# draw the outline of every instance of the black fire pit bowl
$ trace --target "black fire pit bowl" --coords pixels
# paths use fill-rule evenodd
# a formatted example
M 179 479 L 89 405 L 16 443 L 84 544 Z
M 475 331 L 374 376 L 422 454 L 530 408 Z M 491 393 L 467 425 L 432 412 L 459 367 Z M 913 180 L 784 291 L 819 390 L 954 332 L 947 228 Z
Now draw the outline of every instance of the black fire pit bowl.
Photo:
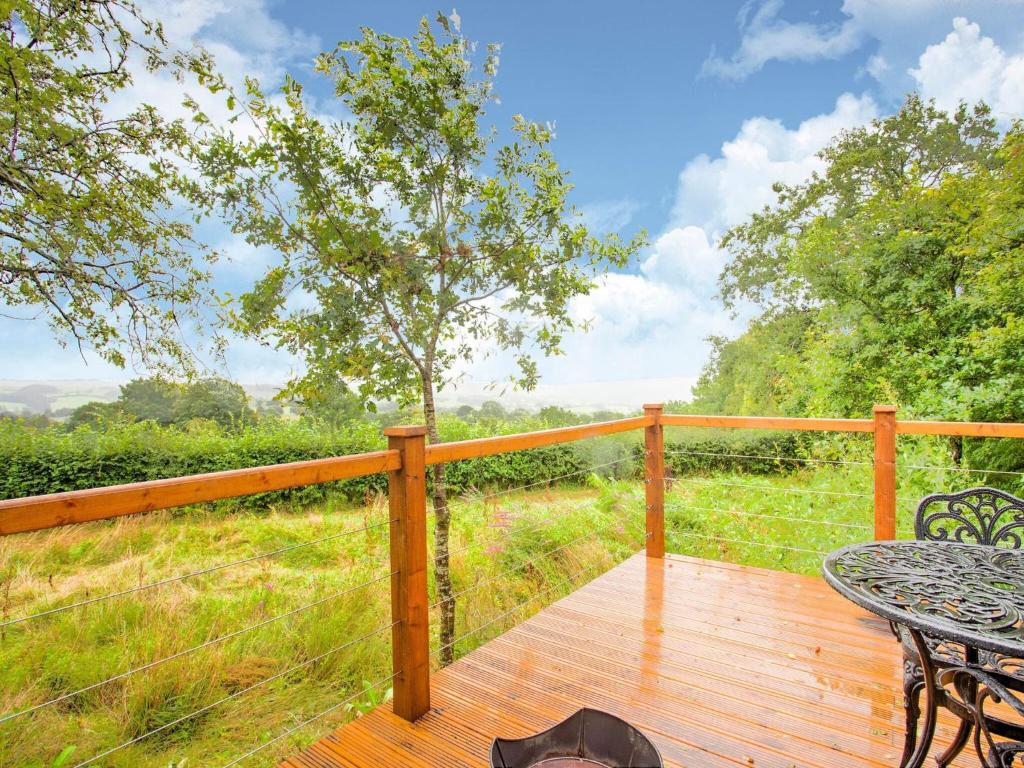
M 494 739 L 490 754 L 490 768 L 663 768 L 664 764 L 656 747 L 642 732 L 620 718 L 600 711 L 583 708 L 550 729 L 523 739 Z

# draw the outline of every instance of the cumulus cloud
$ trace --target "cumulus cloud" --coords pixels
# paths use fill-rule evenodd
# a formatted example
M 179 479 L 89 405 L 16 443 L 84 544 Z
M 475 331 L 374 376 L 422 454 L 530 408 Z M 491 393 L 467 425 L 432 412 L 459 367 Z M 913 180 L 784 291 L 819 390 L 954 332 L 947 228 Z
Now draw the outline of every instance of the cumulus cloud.
M 837 59 L 864 48 L 874 48 L 863 69 L 882 85 L 889 95 L 897 96 L 913 84 L 906 71 L 915 56 L 926 46 L 945 34 L 954 15 L 965 16 L 1006 37 L 996 40 L 1005 46 L 1019 43 L 1019 29 L 1024 20 L 1024 5 L 1018 2 L 993 2 L 985 0 L 844 0 L 840 9 L 840 19 L 832 22 L 785 19 L 783 0 L 750 0 L 738 18 L 740 41 L 732 55 L 722 57 L 712 50 L 704 64 L 704 74 L 734 80 L 746 78 L 760 70 L 771 61 L 808 61 Z
M 838 98 L 833 110 L 788 127 L 778 120 L 760 116 L 744 122 L 735 137 L 724 143 L 716 156 L 701 155 L 689 162 L 680 174 L 675 202 L 668 226 L 654 241 L 634 274 L 607 274 L 590 295 L 576 300 L 571 308 L 575 319 L 590 322 L 590 332 L 571 335 L 565 342 L 566 357 L 541 361 L 541 372 L 546 381 L 581 383 L 609 378 L 610 371 L 622 378 L 648 379 L 665 375 L 692 384 L 707 357 L 709 335 L 736 335 L 744 325 L 745 317 L 734 318 L 723 312 L 715 298 L 718 277 L 728 257 L 716 244 L 719 235 L 774 199 L 773 182 L 801 182 L 822 165 L 816 155 L 839 131 L 865 124 L 879 113 L 873 98 L 846 94 Z M 686 384 L 681 384 L 675 397 L 687 397 Z
M 794 128 L 788 128 L 779 120 L 760 116 L 746 120 L 735 137 L 722 145 L 719 155 L 713 158 L 703 154 L 690 161 L 680 174 L 672 221 L 675 226 L 691 224 L 701 227 L 714 237 L 774 200 L 772 186 L 774 182 L 797 183 L 822 166 L 816 155 L 839 131 L 865 124 L 878 115 L 878 107 L 870 95 L 842 94 L 831 112 L 807 119 Z
M 596 233 L 617 232 L 625 228 L 631 221 L 636 213 L 641 207 L 637 202 L 628 199 L 599 202 L 583 206 L 579 209 L 587 226 Z
M 954 109 L 961 100 L 971 103 L 981 100 L 985 101 L 1002 121 L 1007 122 L 1024 114 L 1024 55 L 1010 55 L 991 38 L 983 35 L 980 25 L 958 16 L 953 22 L 953 29 L 941 42 L 931 45 L 921 54 L 917 66 L 909 70 L 923 96 L 934 99 L 939 107 L 949 110 Z
M 802 61 L 839 58 L 859 48 L 864 41 L 864 31 L 853 18 L 839 24 L 814 24 L 807 22 L 791 22 L 780 19 L 779 14 L 783 6 L 782 0 L 766 0 L 758 6 L 748 2 L 740 12 L 739 23 L 742 36 L 738 49 L 728 58 L 721 58 L 713 49 L 703 66 L 702 73 L 729 79 L 742 79 L 760 70 L 771 60 Z

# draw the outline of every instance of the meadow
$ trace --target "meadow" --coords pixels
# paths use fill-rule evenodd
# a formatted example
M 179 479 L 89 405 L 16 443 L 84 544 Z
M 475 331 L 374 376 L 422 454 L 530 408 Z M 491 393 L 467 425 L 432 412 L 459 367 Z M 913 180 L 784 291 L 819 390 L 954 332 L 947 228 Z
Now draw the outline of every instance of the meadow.
M 391 675 L 387 498 L 364 487 L 358 500 L 338 489 L 319 499 L 268 499 L 259 505 L 189 508 L 0 539 L 0 763 L 42 768 L 89 765 L 153 768 L 226 765 L 267 743 L 241 763 L 265 767 L 388 698 Z M 644 503 L 637 439 L 597 439 L 564 465 L 561 479 L 551 470 L 525 484 L 516 472 L 480 487 L 467 483 L 453 503 L 452 568 L 458 608 L 456 656 L 461 656 L 643 547 Z M 811 574 L 817 573 L 824 552 L 872 536 L 872 472 L 868 440 L 800 444 L 785 436 L 733 436 L 729 441 L 672 429 L 667 444 L 666 537 L 669 552 Z M 960 470 L 910 468 L 948 465 L 942 444 L 907 443 L 901 456 L 899 529 L 909 536 L 915 501 L 929 491 L 965 486 L 979 479 Z

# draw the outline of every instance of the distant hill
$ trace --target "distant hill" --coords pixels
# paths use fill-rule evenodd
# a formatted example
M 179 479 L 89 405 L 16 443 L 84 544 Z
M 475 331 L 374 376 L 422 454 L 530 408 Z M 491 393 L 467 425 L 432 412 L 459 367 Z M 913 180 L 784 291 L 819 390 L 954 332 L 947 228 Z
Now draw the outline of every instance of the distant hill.
M 119 384 L 109 381 L 84 379 L 80 380 L 34 380 L 0 379 L 0 411 L 25 414 L 70 411 L 87 402 L 96 401 L 110 402 L 118 398 Z
M 447 389 L 438 394 L 438 405 L 447 409 L 469 404 L 475 407 L 488 400 L 500 400 L 506 407 L 536 410 L 548 405 L 556 405 L 584 412 L 611 410 L 627 412 L 638 410 L 643 403 L 673 400 L 684 400 L 689 397 L 693 378 L 668 378 L 594 382 L 574 384 L 541 384 L 532 392 L 503 390 L 482 382 L 466 381 L 454 389 Z M 48 413 L 58 416 L 66 415 L 79 406 L 89 401 L 112 402 L 118 398 L 120 383 L 97 379 L 51 380 L 0 379 L 0 412 L 23 414 Z M 241 383 L 253 402 L 257 404 L 270 401 L 282 387 L 279 383 Z

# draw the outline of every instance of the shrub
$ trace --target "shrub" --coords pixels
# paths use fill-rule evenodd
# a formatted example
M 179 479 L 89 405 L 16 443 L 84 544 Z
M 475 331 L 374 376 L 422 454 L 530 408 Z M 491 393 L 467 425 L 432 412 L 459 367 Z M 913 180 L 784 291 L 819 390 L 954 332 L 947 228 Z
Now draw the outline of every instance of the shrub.
M 0 423 L 0 459 L 7 470 L 0 477 L 0 497 L 5 499 L 219 471 L 354 454 L 382 449 L 386 444 L 378 425 L 358 421 L 336 429 L 304 421 L 264 420 L 240 429 L 229 430 L 210 421 L 196 419 L 182 426 L 162 426 L 152 422 L 107 424 L 102 430 L 85 424 L 68 431 L 57 428 L 34 429 L 13 421 Z M 636 467 L 629 440 L 609 438 L 603 441 L 585 441 L 458 462 L 449 465 L 447 476 L 452 492 L 461 493 L 472 489 L 509 488 L 559 479 L 583 482 L 592 465 L 614 463 L 597 470 L 606 477 L 633 477 Z M 386 475 L 375 475 L 349 480 L 253 495 L 217 503 L 225 509 L 265 510 L 270 504 L 315 504 L 337 494 L 354 501 L 387 490 Z M 448 416 L 440 423 L 442 440 L 459 440 L 545 428 L 543 423 L 529 420 L 471 425 Z

